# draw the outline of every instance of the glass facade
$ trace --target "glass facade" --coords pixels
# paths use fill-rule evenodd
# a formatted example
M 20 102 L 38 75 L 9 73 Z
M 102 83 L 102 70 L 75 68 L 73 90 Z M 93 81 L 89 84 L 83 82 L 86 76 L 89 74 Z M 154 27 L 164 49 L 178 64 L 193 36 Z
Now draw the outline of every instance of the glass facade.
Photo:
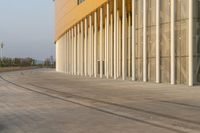
M 86 0 L 77 0 L 77 3 L 78 5 L 85 1 Z
M 136 7 L 135 10 L 135 20 L 136 18 L 135 22 L 136 28 L 135 34 L 136 42 L 135 46 L 136 50 L 135 48 L 136 58 L 136 80 L 141 81 L 143 80 L 143 1 L 141 0 L 136 0 L 135 7 Z
M 171 32 L 170 34 L 171 28 L 170 18 L 171 16 L 171 7 L 170 0 L 164 0 L 160 2 L 160 66 L 160 74 L 161 79 L 160 79 L 162 83 L 170 83 L 170 54 L 171 42 L 170 38 Z
M 176 59 L 176 83 L 179 84 L 184 84 L 188 83 L 187 76 L 188 78 L 188 51 L 189 45 L 188 41 L 189 33 L 188 29 L 189 23 L 188 24 L 189 17 L 189 13 L 188 8 L 187 8 L 189 4 L 188 0 L 176 0 L 176 16 L 175 35 L 176 53 L 175 51 Z
M 193 70 L 194 76 L 194 80 L 196 84 L 200 84 L 200 1 L 198 0 L 194 0 L 194 10 L 193 8 L 194 16 L 194 24 L 193 22 L 194 28 L 193 26 L 194 32 L 194 37 L 193 35 L 194 41 L 193 39 L 194 44 L 193 48 L 194 54 L 194 66 Z

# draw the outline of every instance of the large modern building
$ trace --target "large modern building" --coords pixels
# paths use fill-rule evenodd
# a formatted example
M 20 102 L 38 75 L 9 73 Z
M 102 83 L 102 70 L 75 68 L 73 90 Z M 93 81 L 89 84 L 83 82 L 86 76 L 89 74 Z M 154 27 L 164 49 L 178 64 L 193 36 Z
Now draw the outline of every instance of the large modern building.
M 186 84 L 191 86 L 200 83 L 200 0 L 55 0 L 56 6 L 56 33 L 55 37 L 56 45 L 56 70 L 70 75 L 90 76 L 91 77 L 108 78 L 149 82 L 176 84 Z

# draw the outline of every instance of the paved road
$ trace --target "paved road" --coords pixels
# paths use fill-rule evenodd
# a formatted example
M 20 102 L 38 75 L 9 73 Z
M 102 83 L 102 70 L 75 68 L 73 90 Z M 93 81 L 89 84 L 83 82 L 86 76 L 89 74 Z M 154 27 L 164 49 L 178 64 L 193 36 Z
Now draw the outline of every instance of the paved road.
M 50 69 L 39 69 L 37 70 L 30 70 L 5 73 L 1 74 L 0 83 L 0 133 L 177 133 L 200 133 L 200 87 L 174 86 L 163 84 L 143 83 L 127 81 L 99 79 L 77 76 L 67 76 Z

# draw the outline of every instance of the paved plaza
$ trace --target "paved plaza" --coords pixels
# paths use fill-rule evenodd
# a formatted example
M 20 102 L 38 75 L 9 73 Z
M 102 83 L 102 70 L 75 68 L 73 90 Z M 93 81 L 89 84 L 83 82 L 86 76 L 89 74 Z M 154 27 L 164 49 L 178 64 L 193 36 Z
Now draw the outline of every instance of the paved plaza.
M 117 80 L 113 80 L 76 76 L 71 76 L 55 72 L 54 69 L 35 69 L 15 72 L 1 73 L 0 84 L 0 133 L 178 133 L 200 133 L 200 86 L 191 87 L 180 85 L 157 84 Z

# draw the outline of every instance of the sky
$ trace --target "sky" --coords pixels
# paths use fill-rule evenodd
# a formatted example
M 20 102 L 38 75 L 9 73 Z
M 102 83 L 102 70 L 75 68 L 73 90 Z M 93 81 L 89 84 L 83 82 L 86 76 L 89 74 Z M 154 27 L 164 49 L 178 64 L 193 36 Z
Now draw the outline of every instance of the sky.
M 6 57 L 23 57 L 21 58 L 30 57 L 39 60 L 44 60 L 52 55 L 55 57 L 54 33 L 54 4 L 53 0 L 0 0 L 0 42 L 4 43 L 3 55 Z

